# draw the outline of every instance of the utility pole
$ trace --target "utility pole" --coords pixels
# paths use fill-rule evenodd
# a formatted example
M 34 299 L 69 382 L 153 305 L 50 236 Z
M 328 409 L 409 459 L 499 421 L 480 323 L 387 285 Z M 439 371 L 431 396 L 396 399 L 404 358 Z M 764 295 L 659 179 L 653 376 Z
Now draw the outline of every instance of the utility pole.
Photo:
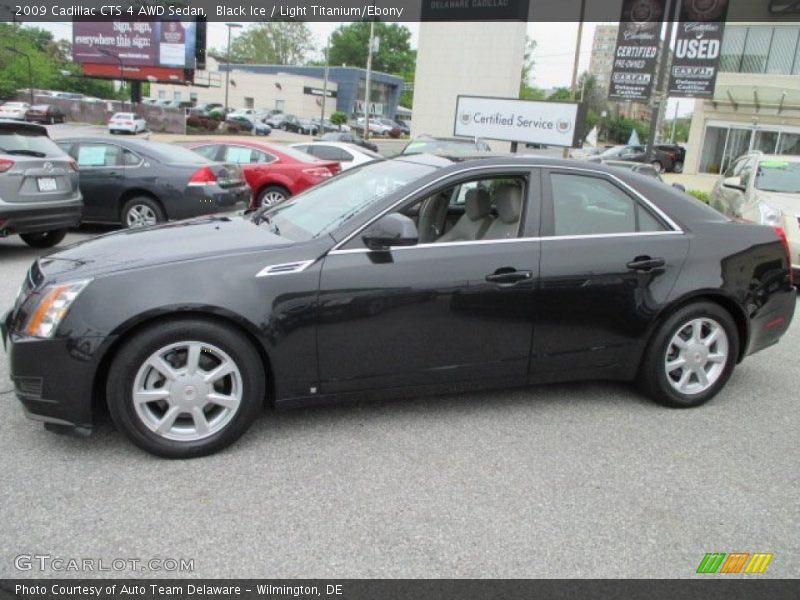
M 650 129 L 647 142 L 646 153 L 648 160 L 652 158 L 652 153 L 658 131 L 662 105 L 666 103 L 667 99 L 666 81 L 665 78 L 669 70 L 668 67 L 670 48 L 671 42 L 679 0 L 671 0 L 667 14 L 667 26 L 665 38 L 661 46 L 660 57 L 657 68 L 656 87 L 653 91 L 653 100 L 651 117 L 650 122 Z
M 374 21 L 370 21 L 370 31 L 368 47 L 368 52 L 366 72 L 364 106 L 365 122 L 364 133 L 364 139 L 369 139 L 369 108 L 370 98 L 371 76 L 371 70 L 374 41 Z
M 676 129 L 677 120 L 678 116 L 679 100 L 677 103 L 676 101 L 671 130 L 670 139 L 670 143 L 673 144 L 675 143 Z
M 320 129 L 317 135 L 323 135 L 325 132 L 325 126 L 324 124 L 326 112 L 327 93 L 329 74 L 329 59 L 330 37 L 328 35 L 325 52 L 325 67 L 324 72 L 323 95 L 320 124 Z
M 240 28 L 243 26 L 238 23 L 224 23 L 228 29 L 226 59 L 227 65 L 225 81 L 225 92 L 224 113 L 223 118 L 226 118 L 228 113 L 229 91 L 230 70 L 231 64 L 231 33 L 233 28 Z
M 575 49 L 572 74 L 570 90 L 570 101 L 574 102 L 576 98 L 577 89 L 576 91 L 580 56 L 580 51 L 582 39 L 583 24 L 585 16 L 586 0 L 581 0 L 580 13 L 578 23 L 577 39 Z M 569 158 L 569 148 L 564 146 L 562 153 L 563 158 Z

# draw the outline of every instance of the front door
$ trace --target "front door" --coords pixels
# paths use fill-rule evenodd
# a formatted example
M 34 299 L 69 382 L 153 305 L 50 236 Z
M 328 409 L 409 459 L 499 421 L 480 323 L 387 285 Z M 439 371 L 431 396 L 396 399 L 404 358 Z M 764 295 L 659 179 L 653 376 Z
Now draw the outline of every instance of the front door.
M 380 388 L 484 380 L 512 383 L 526 380 L 532 336 L 535 293 L 539 269 L 540 245 L 538 234 L 540 185 L 537 171 L 515 169 L 502 171 L 491 170 L 432 188 L 394 209 L 414 219 L 420 231 L 437 232 L 435 236 L 421 237 L 418 245 L 377 252 L 366 249 L 358 233 L 339 249 L 330 252 L 323 263 L 319 299 L 318 332 L 320 391 L 324 393 Z M 461 213 L 461 218 L 448 227 L 450 209 Z

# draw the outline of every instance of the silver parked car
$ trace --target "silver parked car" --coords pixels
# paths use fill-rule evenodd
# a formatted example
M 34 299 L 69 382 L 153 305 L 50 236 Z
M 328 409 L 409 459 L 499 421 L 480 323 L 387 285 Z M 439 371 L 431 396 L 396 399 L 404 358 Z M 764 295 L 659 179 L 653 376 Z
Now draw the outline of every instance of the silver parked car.
M 45 127 L 35 124 L 0 119 L 0 237 L 17 234 L 29 245 L 35 247 L 48 247 L 58 244 L 66 234 L 67 228 L 76 226 L 81 222 L 83 202 L 79 187 L 77 164 L 49 138 Z

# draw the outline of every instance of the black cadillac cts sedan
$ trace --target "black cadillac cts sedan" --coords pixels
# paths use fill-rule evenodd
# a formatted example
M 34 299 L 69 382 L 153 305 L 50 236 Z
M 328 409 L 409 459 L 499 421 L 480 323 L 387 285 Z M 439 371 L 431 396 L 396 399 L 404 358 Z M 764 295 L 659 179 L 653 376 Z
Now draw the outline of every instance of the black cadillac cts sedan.
M 371 163 L 350 171 L 270 209 L 236 217 L 209 217 L 114 233 L 69 247 L 34 262 L 3 327 L 15 389 L 27 414 L 51 429 L 91 429 L 97 412 L 106 405 L 115 425 L 140 447 L 162 457 L 194 457 L 218 451 L 242 435 L 267 401 L 284 408 L 346 397 L 526 385 L 540 382 L 591 379 L 635 380 L 646 394 L 669 407 L 692 407 L 705 403 L 723 388 L 739 360 L 778 341 L 789 326 L 796 302 L 785 244 L 772 228 L 733 222 L 690 197 L 649 178 L 599 165 L 531 157 L 488 158 L 455 162 L 426 154 Z

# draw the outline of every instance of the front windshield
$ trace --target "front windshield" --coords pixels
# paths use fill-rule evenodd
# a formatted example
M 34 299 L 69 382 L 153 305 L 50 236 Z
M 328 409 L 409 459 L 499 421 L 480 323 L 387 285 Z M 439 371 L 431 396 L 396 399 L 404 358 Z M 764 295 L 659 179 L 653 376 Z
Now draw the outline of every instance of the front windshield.
M 755 184 L 756 189 L 768 192 L 791 193 L 800 193 L 800 162 L 792 162 L 784 160 L 767 160 L 759 163 Z
M 371 208 L 398 189 L 434 171 L 436 167 L 401 160 L 375 162 L 345 172 L 311 188 L 305 192 L 263 212 L 256 213 L 253 220 L 263 223 L 278 235 L 296 241 L 305 241 L 328 234 L 363 212 Z

